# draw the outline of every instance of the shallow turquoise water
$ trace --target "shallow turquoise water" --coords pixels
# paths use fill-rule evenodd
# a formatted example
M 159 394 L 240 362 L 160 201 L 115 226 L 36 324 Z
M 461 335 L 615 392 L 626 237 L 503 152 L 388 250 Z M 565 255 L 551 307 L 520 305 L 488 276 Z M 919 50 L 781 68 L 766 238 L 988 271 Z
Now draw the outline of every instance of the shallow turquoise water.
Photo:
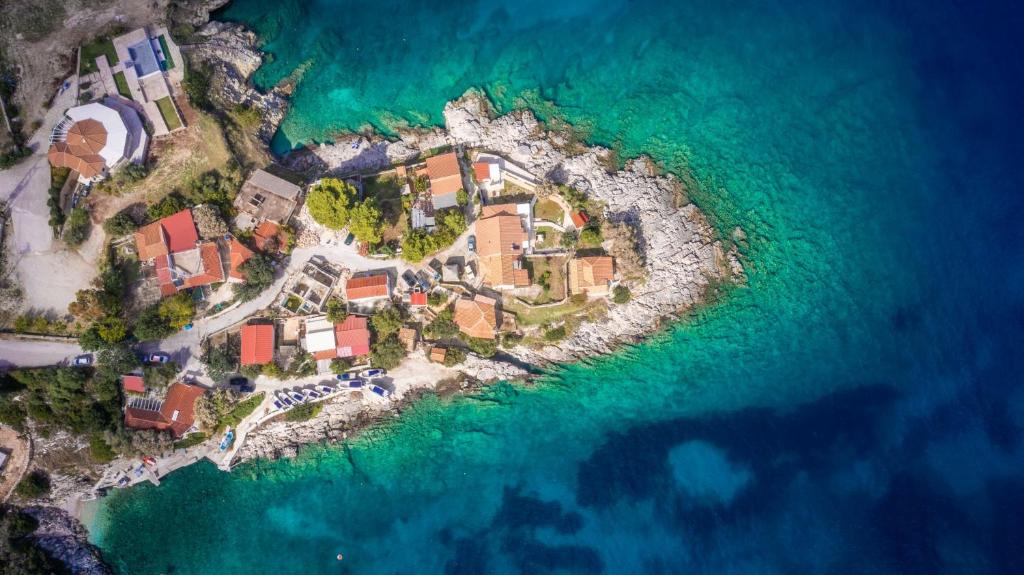
M 123 573 L 487 572 L 730 573 L 1018 573 L 1020 518 L 1012 510 L 1024 507 L 1019 423 L 1024 413 L 1018 348 L 1024 324 L 1019 153 L 1020 17 L 1011 7 L 877 5 L 835 0 L 805 6 L 784 2 L 377 3 L 237 1 L 219 17 L 244 21 L 259 31 L 274 59 L 256 75 L 265 87 L 303 70 L 290 113 L 274 143 L 279 149 L 368 125 L 385 132 L 399 125 L 439 123 L 444 102 L 475 86 L 484 89 L 501 110 L 527 105 L 546 118 L 555 112 L 589 130 L 592 141 L 616 146 L 627 156 L 646 152 L 672 170 L 692 169 L 702 187 L 690 193 L 724 234 L 739 224 L 750 236 L 744 252 L 750 283 L 646 344 L 582 365 L 566 366 L 537 388 L 498 387 L 474 398 L 426 401 L 350 446 L 307 450 L 297 461 L 257 462 L 227 476 L 204 464 L 171 475 L 160 488 L 137 488 L 105 499 L 91 536 Z

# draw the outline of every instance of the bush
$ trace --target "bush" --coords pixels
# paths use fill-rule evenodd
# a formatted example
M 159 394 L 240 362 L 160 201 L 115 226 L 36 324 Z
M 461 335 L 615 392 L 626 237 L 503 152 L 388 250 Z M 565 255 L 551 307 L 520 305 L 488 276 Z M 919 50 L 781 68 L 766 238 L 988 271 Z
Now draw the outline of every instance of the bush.
M 265 393 L 262 392 L 254 394 L 245 400 L 239 402 L 225 415 L 220 420 L 217 427 L 218 431 L 227 427 L 235 427 L 246 417 L 253 413 L 259 406 L 265 397 Z
M 372 245 L 380 244 L 383 234 L 383 222 L 381 212 L 373 198 L 369 198 L 352 207 L 349 211 L 349 220 L 348 224 L 350 232 L 360 241 Z
M 173 447 L 175 449 L 187 449 L 201 444 L 206 441 L 209 437 L 205 432 L 195 432 L 178 441 L 174 442 Z
M 106 316 L 94 324 L 97 334 L 106 344 L 115 344 L 125 340 L 128 332 L 127 322 L 119 317 L 113 316 Z
M 249 301 L 255 298 L 274 283 L 274 272 L 270 261 L 266 256 L 256 253 L 238 268 L 245 276 L 245 282 L 233 286 L 234 294 L 242 301 Z
M 439 212 L 435 215 L 436 229 L 431 233 L 421 230 L 415 230 L 406 234 L 402 241 L 403 259 L 412 262 L 418 262 L 428 255 L 451 245 L 468 227 L 464 214 L 458 209 L 447 209 Z
M 348 314 L 345 303 L 336 298 L 332 298 L 327 302 L 326 309 L 326 314 L 328 321 L 337 324 L 344 322 Z
M 126 213 L 122 211 L 116 214 L 104 222 L 103 227 L 108 235 L 114 237 L 119 237 L 134 232 L 137 228 L 135 221 Z
M 433 307 L 443 304 L 446 298 L 445 298 L 444 294 L 436 292 L 432 292 L 428 294 L 428 302 L 429 306 Z
M 238 363 L 238 358 L 235 352 L 236 347 L 229 344 L 224 346 L 215 347 L 206 342 L 204 352 L 201 358 L 202 363 L 205 365 L 207 373 L 214 381 L 219 381 L 237 369 Z
M 173 296 L 162 300 L 159 305 L 159 317 L 173 330 L 178 330 L 189 324 L 192 320 L 195 313 L 195 304 L 191 296 L 185 292 L 180 292 Z
M 461 363 L 466 360 L 466 351 L 460 348 L 447 348 L 445 358 L 444 365 L 448 367 L 452 367 Z
M 469 203 L 469 196 L 465 190 L 460 188 L 456 194 L 456 199 L 457 203 L 460 207 L 465 206 Z
M 404 345 L 398 339 L 396 334 L 392 334 L 374 344 L 372 348 L 371 357 L 373 365 L 385 369 L 392 369 L 398 366 L 406 355 L 407 351 Z
M 567 331 L 565 326 L 559 326 L 548 330 L 544 332 L 543 337 L 544 341 L 551 342 L 557 342 L 563 340 L 567 335 Z
M 352 365 L 352 361 L 347 358 L 336 358 L 331 361 L 330 366 L 332 373 L 337 374 L 342 374 L 346 372 L 350 369 Z
M 383 339 L 396 332 L 401 328 L 403 319 L 400 311 L 394 307 L 389 307 L 377 312 L 372 316 L 370 322 L 377 339 Z
M 587 247 L 595 247 L 600 245 L 603 240 L 603 238 L 599 229 L 594 227 L 587 227 L 580 233 L 579 240 L 580 244 Z
M 443 310 L 424 330 L 424 336 L 430 339 L 448 339 L 458 337 L 460 330 L 453 320 L 453 314 L 451 310 Z
M 194 106 L 201 109 L 210 109 L 212 105 L 210 98 L 211 82 L 212 73 L 208 65 L 189 62 L 190 65 L 186 66 L 186 75 L 182 83 L 182 85 L 188 97 L 190 103 Z
M 174 214 L 189 207 L 188 203 L 183 196 L 175 192 L 163 198 L 163 199 L 147 208 L 147 216 L 150 221 L 154 221 Z
M 161 315 L 160 310 L 161 304 L 156 304 L 144 310 L 139 314 L 137 319 L 133 328 L 133 334 L 138 341 L 160 340 L 174 333 L 177 329 L 170 326 L 167 321 Z
M 471 351 L 483 357 L 488 358 L 492 357 L 497 351 L 497 342 L 494 340 L 479 338 L 467 337 L 466 342 Z
M 94 434 L 90 437 L 89 448 L 92 459 L 99 463 L 108 463 L 116 458 L 116 453 L 100 434 Z
M 63 237 L 65 243 L 72 247 L 76 247 L 82 244 L 88 238 L 90 229 L 90 221 L 88 211 L 83 208 L 74 208 L 71 212 L 66 221 L 64 226 Z
M 50 490 L 51 486 L 49 475 L 44 471 L 37 469 L 25 476 L 18 484 L 15 491 L 20 497 L 27 499 L 38 499 L 48 494 Z
M 512 348 L 518 345 L 522 342 L 523 338 L 522 334 L 514 333 L 507 333 L 502 337 L 501 342 L 501 347 L 508 349 Z
M 357 191 L 352 185 L 335 178 L 324 178 L 311 188 L 306 199 L 306 205 L 313 219 L 322 225 L 332 229 L 342 230 L 349 222 L 349 211 L 357 195 Z
M 313 404 L 307 403 L 298 406 L 285 413 L 284 421 L 295 422 L 300 422 L 309 420 L 314 418 L 323 410 L 323 403 L 317 403 Z
M 613 290 L 613 295 L 612 299 L 614 303 L 619 304 L 624 304 L 628 302 L 631 298 L 631 293 L 628 287 L 620 284 L 616 286 Z

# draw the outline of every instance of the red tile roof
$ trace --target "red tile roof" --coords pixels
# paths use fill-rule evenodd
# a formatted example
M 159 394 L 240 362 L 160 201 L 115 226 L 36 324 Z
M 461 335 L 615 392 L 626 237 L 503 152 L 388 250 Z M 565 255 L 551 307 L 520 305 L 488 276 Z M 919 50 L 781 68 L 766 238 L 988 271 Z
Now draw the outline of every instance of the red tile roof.
M 490 164 L 485 162 L 475 162 L 473 166 L 475 178 L 478 181 L 488 180 L 490 177 Z
M 278 239 L 278 250 L 280 247 L 280 240 L 279 236 L 280 230 L 280 226 L 272 221 L 267 220 L 260 223 L 255 229 L 253 238 L 256 249 L 264 251 L 268 248 L 268 244 L 274 239 Z
M 449 153 L 431 157 L 426 160 L 426 169 L 430 182 L 430 190 L 432 195 L 436 196 L 450 194 L 462 188 L 461 174 L 457 156 L 453 151 Z
M 311 354 L 314 359 L 319 360 L 329 359 L 333 359 L 337 357 L 337 353 L 336 349 L 328 349 L 326 350 L 318 351 Z
M 389 294 L 389 280 L 386 273 L 381 273 L 377 274 L 348 278 L 346 285 L 346 298 L 351 301 L 355 300 L 382 297 L 387 297 Z
M 191 249 L 195 246 L 199 239 L 190 209 L 186 209 L 147 225 L 140 229 L 134 234 L 140 260 L 147 261 L 159 256 Z
M 125 426 L 135 429 L 146 429 L 171 430 L 175 437 L 180 437 L 194 424 L 194 406 L 196 399 L 206 391 L 199 387 L 175 382 L 169 389 L 159 411 L 154 411 L 130 407 L 125 410 Z
M 578 211 L 571 214 L 571 218 L 574 225 L 577 229 L 582 229 L 590 219 L 586 213 L 582 211 Z
M 413 292 L 410 296 L 410 306 L 427 306 L 427 294 L 420 292 Z
M 199 246 L 203 272 L 192 276 L 185 279 L 183 287 L 187 288 L 210 284 L 224 281 L 225 277 L 223 265 L 217 244 L 213 242 L 207 242 Z
M 241 330 L 241 357 L 240 361 L 242 365 L 261 365 L 269 363 L 273 360 L 274 346 L 274 326 L 270 324 L 261 324 L 257 325 L 244 325 Z
M 137 375 L 124 375 L 122 378 L 122 384 L 125 392 L 141 393 L 145 393 L 144 377 Z
M 355 357 L 369 354 L 369 346 L 370 334 L 367 328 L 367 318 L 349 315 L 344 322 L 335 326 L 336 352 L 338 357 Z
M 230 266 L 229 275 L 231 278 L 245 281 L 245 274 L 239 268 L 253 256 L 254 252 L 236 239 L 232 238 L 229 247 Z
M 455 304 L 453 320 L 462 332 L 472 337 L 486 339 L 495 339 L 495 331 L 497 327 L 497 316 L 495 304 L 495 300 L 477 294 L 473 299 L 458 299 Z

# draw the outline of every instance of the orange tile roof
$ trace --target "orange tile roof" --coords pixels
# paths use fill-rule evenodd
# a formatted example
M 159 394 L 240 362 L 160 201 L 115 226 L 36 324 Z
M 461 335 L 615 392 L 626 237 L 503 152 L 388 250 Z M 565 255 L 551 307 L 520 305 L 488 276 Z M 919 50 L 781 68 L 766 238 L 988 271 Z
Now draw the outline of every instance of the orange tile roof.
M 346 298 L 351 301 L 355 300 L 380 297 L 386 297 L 390 294 L 389 287 L 389 280 L 386 272 L 377 274 L 348 278 L 346 285 Z
M 367 326 L 367 318 L 350 315 L 343 322 L 335 326 L 336 353 L 338 358 L 355 357 L 370 354 L 370 333 Z
M 613 258 L 609 256 L 591 256 L 569 260 L 569 276 L 570 292 L 575 294 L 587 291 L 599 292 L 607 290 L 608 283 L 613 279 L 614 271 Z
M 241 327 L 241 357 L 240 361 L 242 365 L 261 365 L 269 363 L 273 360 L 274 346 L 274 326 L 270 324 L 261 324 L 255 325 L 251 324 Z
M 134 234 L 140 261 L 147 261 L 160 256 L 192 249 L 199 240 L 198 234 L 192 217 L 190 209 L 186 209 L 147 225 L 137 231 Z
M 219 247 L 213 242 L 207 242 L 199 246 L 201 260 L 203 268 L 203 272 L 192 276 L 185 279 L 183 287 L 186 288 L 196 287 L 224 281 L 225 278 L 223 264 L 221 259 Z
M 143 377 L 138 375 L 124 375 L 122 378 L 123 389 L 127 392 L 140 393 L 145 393 L 145 386 Z
M 473 165 L 474 175 L 476 180 L 479 181 L 488 180 L 490 177 L 490 164 L 485 162 L 474 162 Z
M 477 247 L 478 258 L 484 282 L 493 286 L 506 285 L 519 285 L 525 280 L 525 285 L 529 285 L 528 277 L 517 271 L 516 265 L 523 252 L 523 244 L 527 238 L 520 216 L 516 214 L 514 205 L 485 206 L 482 216 L 476 223 Z
M 417 333 L 416 329 L 404 327 L 399 329 L 398 338 L 405 346 L 408 351 L 414 351 L 416 346 L 417 337 Z
M 159 220 L 141 228 L 134 233 L 139 259 L 142 261 L 148 261 L 159 256 L 167 255 L 168 249 L 163 229 Z
M 98 154 L 106 144 L 108 135 L 102 123 L 94 119 L 85 119 L 76 122 L 69 128 L 63 141 L 53 143 L 48 150 L 48 159 L 54 167 L 66 167 L 77 172 L 86 178 L 90 179 L 100 174 L 106 166 L 106 161 Z
M 453 151 L 449 153 L 431 157 L 426 160 L 426 171 L 430 181 L 431 194 L 435 196 L 445 195 L 455 192 L 463 187 L 461 177 L 461 173 L 457 156 Z
M 254 243 L 257 249 L 261 251 L 265 251 L 270 241 L 278 238 L 280 231 L 280 226 L 274 222 L 266 220 L 258 225 L 254 231 Z M 280 249 L 280 240 L 277 247 Z
M 199 387 L 175 382 L 169 389 L 159 411 L 154 411 L 131 407 L 125 409 L 125 426 L 135 429 L 146 429 L 171 430 L 175 437 L 180 437 L 194 424 L 194 402 L 206 391 Z
M 456 301 L 453 319 L 463 333 L 472 337 L 488 339 L 495 339 L 495 331 L 497 327 L 497 318 L 494 299 L 477 296 L 473 299 L 460 299 Z
M 582 230 L 582 229 L 590 219 L 586 212 L 581 211 L 571 213 L 571 218 L 573 223 L 575 227 Z
M 441 363 L 445 362 L 446 352 L 446 348 L 438 347 L 432 347 L 430 351 L 430 360 L 434 362 Z
M 255 254 L 254 252 L 233 237 L 229 245 L 230 266 L 229 277 L 239 280 L 245 280 L 245 273 L 238 269 Z
M 428 301 L 427 294 L 422 292 L 413 292 L 410 296 L 410 306 L 426 306 Z
M 315 352 L 311 354 L 314 359 L 317 360 L 333 359 L 337 357 L 337 349 L 328 349 Z

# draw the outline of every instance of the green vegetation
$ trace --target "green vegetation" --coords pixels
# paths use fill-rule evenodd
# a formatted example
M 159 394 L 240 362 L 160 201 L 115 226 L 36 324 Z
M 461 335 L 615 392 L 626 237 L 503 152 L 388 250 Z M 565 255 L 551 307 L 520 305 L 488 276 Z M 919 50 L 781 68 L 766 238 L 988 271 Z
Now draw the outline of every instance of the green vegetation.
M 100 192 L 113 195 L 120 195 L 130 190 L 136 182 L 143 180 L 148 174 L 148 169 L 144 164 L 129 163 L 115 172 L 108 178 L 94 185 L 95 189 Z
M 30 536 L 39 528 L 38 520 L 14 507 L 0 505 L 0 572 L 4 575 L 55 574 L 64 574 L 69 573 L 67 566 L 52 557 L 39 546 L 38 541 Z
M 398 339 L 396 333 L 391 334 L 375 342 L 372 347 L 371 356 L 372 364 L 376 367 L 387 369 L 392 369 L 398 366 L 406 355 L 407 351 L 405 347 Z
M 322 225 L 332 229 L 341 230 L 349 223 L 349 211 L 357 196 L 357 190 L 350 184 L 335 178 L 324 178 L 311 188 L 306 198 L 306 205 L 313 219 Z
M 209 437 L 205 432 L 197 432 L 189 435 L 180 440 L 174 442 L 173 447 L 175 449 L 187 449 L 201 444 L 206 441 Z
M 238 345 L 230 342 L 226 345 L 212 346 L 208 340 L 203 343 L 204 348 L 201 360 L 205 366 L 208 374 L 214 381 L 221 381 L 229 374 L 235 372 L 238 366 L 238 360 L 237 353 Z
M 195 312 L 195 305 L 191 296 L 185 292 L 180 292 L 173 296 L 162 300 L 159 304 L 158 313 L 160 318 L 173 330 L 177 330 L 192 322 Z
M 429 233 L 423 230 L 415 230 L 407 234 L 402 242 L 402 258 L 413 263 L 422 261 L 426 256 L 452 245 L 455 241 L 467 228 L 465 217 L 460 209 L 450 208 L 439 212 L 434 216 L 437 226 L 433 232 Z
M 331 323 L 338 324 L 344 322 L 348 314 L 346 304 L 337 298 L 331 298 L 326 305 L 326 314 L 327 318 Z
M 518 345 L 523 341 L 523 335 L 516 333 L 508 333 L 503 335 L 501 339 L 501 346 L 506 349 L 513 348 Z
M 585 210 L 587 205 L 587 198 L 585 193 L 569 186 L 563 185 L 559 185 L 558 188 L 559 193 L 575 211 Z
M 90 437 L 89 444 L 89 449 L 90 457 L 95 461 L 99 463 L 108 463 L 116 458 L 117 454 L 110 445 L 106 442 L 101 434 L 95 433 Z
M 133 100 L 133 98 L 125 76 L 123 72 L 117 72 L 112 75 L 118 92 L 121 96 L 130 100 Z
M 147 217 L 150 222 L 169 216 L 189 207 L 188 201 L 178 193 L 174 192 L 166 196 L 156 203 L 151 205 L 147 208 Z
M 294 313 L 297 312 L 302 302 L 298 296 L 293 295 L 289 295 L 283 305 L 285 308 Z
M 235 427 L 246 417 L 253 413 L 259 406 L 265 397 L 265 393 L 259 392 L 242 401 L 238 402 L 228 413 L 221 418 L 217 427 L 217 431 L 230 427 Z
M 155 103 L 158 107 L 162 117 L 169 131 L 173 131 L 183 126 L 176 110 L 173 102 L 169 96 L 157 100 Z
M 452 347 L 446 350 L 444 366 L 451 367 L 459 364 L 466 360 L 466 353 L 464 349 Z
M 175 329 L 171 327 L 165 319 L 160 315 L 160 304 L 158 303 L 143 310 L 137 317 L 133 330 L 133 335 L 140 341 L 145 341 L 162 339 L 174 333 Z
M 559 204 L 550 199 L 545 198 L 538 201 L 534 207 L 534 214 L 537 219 L 549 221 L 559 224 L 562 224 L 564 217 L 564 212 Z
M 613 290 L 612 301 L 617 304 L 624 304 L 628 302 L 631 298 L 631 293 L 628 287 L 620 284 L 616 286 Z
M 272 285 L 274 281 L 274 272 L 269 259 L 264 255 L 256 253 L 238 268 L 245 276 L 245 281 L 239 284 L 235 284 L 233 288 L 236 298 L 242 301 L 248 301 L 253 299 Z
M 158 39 L 161 49 L 165 59 L 165 69 L 168 70 L 174 69 L 175 65 L 171 52 L 169 49 L 167 41 L 164 35 L 160 35 Z
M 379 244 L 383 237 L 383 222 L 381 212 L 373 198 L 368 198 L 363 201 L 354 205 L 350 210 L 348 226 L 350 231 L 357 239 L 370 245 Z
M 230 118 L 243 129 L 250 130 L 254 130 L 259 127 L 261 121 L 261 117 L 258 110 L 245 104 L 239 103 L 232 108 L 229 114 Z
M 44 471 L 37 469 L 23 477 L 15 489 L 15 493 L 20 497 L 27 499 L 37 499 L 42 497 L 49 493 L 51 487 L 50 476 Z
M 285 413 L 284 421 L 297 422 L 307 421 L 314 418 L 323 410 L 323 403 L 315 403 L 313 404 L 307 403 L 298 406 Z
M 352 365 L 352 361 L 347 358 L 336 358 L 331 361 L 330 366 L 332 373 L 336 374 L 340 374 L 344 373 L 350 369 Z
M 83 208 L 74 208 L 70 213 L 65 223 L 62 236 L 66 244 L 71 247 L 76 247 L 81 245 L 88 238 L 91 225 L 88 211 Z
M 80 74 L 85 75 L 99 71 L 95 61 L 97 57 L 103 56 L 106 57 L 108 66 L 112 66 L 119 61 L 113 44 L 111 38 L 107 37 L 98 38 L 87 44 L 81 46 L 81 65 Z M 120 84 L 118 87 L 120 92 Z
M 425 327 L 423 333 L 426 338 L 435 340 L 450 339 L 458 337 L 461 332 L 453 320 L 453 313 L 450 309 L 446 309 L 437 315 L 433 321 Z
M 190 104 L 200 109 L 208 111 L 213 107 L 210 98 L 212 72 L 206 64 L 187 65 L 185 78 L 182 83 Z
M 62 210 L 60 201 L 61 191 L 69 176 L 70 172 L 69 168 L 51 167 L 51 182 L 49 190 L 47 203 L 49 208 L 50 213 L 49 224 L 53 230 L 54 236 L 59 237 L 60 232 L 65 220 L 65 216 Z
M 482 357 L 488 358 L 493 356 L 497 351 L 497 341 L 489 339 L 466 337 L 465 340 L 470 350 Z
M 388 307 L 371 316 L 370 323 L 377 339 L 383 339 L 398 332 L 402 325 L 403 319 L 402 315 L 398 308 L 392 307 Z
M 443 294 L 438 292 L 432 292 L 428 294 L 428 302 L 429 306 L 433 307 L 443 304 L 447 297 Z
M 467 193 L 464 189 L 460 188 L 456 193 L 456 201 L 458 206 L 462 207 L 466 206 L 469 202 L 469 197 Z
M 49 334 L 64 334 L 67 330 L 67 324 L 59 319 L 49 319 L 44 315 L 32 312 L 16 316 L 12 326 L 13 330 L 18 333 Z
M 584 247 L 598 247 L 602 243 L 603 238 L 599 227 L 589 225 L 580 232 L 579 239 L 579 244 Z
M 546 330 L 543 334 L 544 341 L 549 342 L 559 342 L 567 336 L 567 331 L 564 325 Z
M 122 211 L 109 218 L 103 223 L 103 227 L 108 236 L 115 237 L 120 237 L 132 233 L 137 229 L 137 225 L 128 213 Z

